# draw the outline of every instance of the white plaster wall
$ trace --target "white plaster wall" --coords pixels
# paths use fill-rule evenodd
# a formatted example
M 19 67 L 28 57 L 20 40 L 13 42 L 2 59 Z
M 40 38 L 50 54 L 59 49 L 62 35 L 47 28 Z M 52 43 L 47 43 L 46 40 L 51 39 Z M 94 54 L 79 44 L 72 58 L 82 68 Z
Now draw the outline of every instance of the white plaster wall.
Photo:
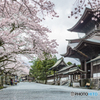
M 100 73 L 94 73 L 93 76 L 93 78 L 100 78 Z
M 47 82 L 53 82 L 55 80 L 53 79 L 49 79 L 51 80 L 47 80 Z
M 65 81 L 68 80 L 68 77 L 64 78 L 61 78 L 61 81 Z

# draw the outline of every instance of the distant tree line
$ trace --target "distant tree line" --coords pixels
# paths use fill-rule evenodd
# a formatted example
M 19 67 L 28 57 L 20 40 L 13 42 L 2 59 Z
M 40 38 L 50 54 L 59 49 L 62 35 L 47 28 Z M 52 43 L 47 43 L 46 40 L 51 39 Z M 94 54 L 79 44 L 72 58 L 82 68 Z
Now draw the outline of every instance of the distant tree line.
M 48 56 L 46 55 L 45 54 L 45 59 L 43 60 L 41 60 L 38 58 L 33 61 L 30 62 L 34 65 L 32 65 L 30 71 L 30 75 L 34 77 L 36 81 L 37 80 L 40 80 L 45 81 L 45 85 L 47 82 L 47 76 L 50 75 L 54 74 L 54 72 L 48 69 L 50 68 L 55 64 L 57 60 L 56 56 L 52 57 L 52 55 L 50 59 L 46 57 Z
M 30 71 L 30 75 L 36 79 L 34 80 L 38 80 L 45 81 L 45 85 L 47 82 L 47 77 L 48 75 L 52 75 L 55 73 L 51 70 L 49 70 L 57 61 L 57 57 L 56 56 L 52 57 L 51 55 L 51 58 L 48 58 L 48 54 L 50 56 L 49 54 L 44 53 L 45 59 L 44 60 L 38 59 L 40 58 L 34 59 L 35 60 L 31 61 L 32 65 Z M 67 62 L 68 65 L 72 65 L 72 63 L 71 62 Z M 76 65 L 79 67 L 81 67 L 81 65 Z
M 73 63 L 69 61 L 70 62 L 67 62 L 68 65 L 72 65 Z M 79 64 L 76 66 L 81 67 L 81 65 Z

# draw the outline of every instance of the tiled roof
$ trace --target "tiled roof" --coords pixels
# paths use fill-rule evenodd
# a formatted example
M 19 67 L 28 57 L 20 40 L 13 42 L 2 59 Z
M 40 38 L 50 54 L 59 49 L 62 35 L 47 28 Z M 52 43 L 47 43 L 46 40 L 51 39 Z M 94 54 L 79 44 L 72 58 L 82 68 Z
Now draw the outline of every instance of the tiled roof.
M 77 72 L 86 73 L 86 72 L 82 70 L 77 67 L 76 68 L 68 71 L 62 74 L 65 74 L 63 75 L 72 73 Z
M 100 56 L 97 57 L 87 62 L 88 63 L 95 61 L 100 59 Z
M 71 68 L 72 67 L 76 66 L 77 65 L 73 64 L 69 66 L 67 66 L 58 71 L 58 73 L 59 73 L 66 70 Z
M 59 64 L 63 61 L 66 67 L 67 66 L 68 66 L 64 61 L 63 57 L 62 57 L 49 69 L 51 70 L 55 68 L 59 65 L 61 65 Z

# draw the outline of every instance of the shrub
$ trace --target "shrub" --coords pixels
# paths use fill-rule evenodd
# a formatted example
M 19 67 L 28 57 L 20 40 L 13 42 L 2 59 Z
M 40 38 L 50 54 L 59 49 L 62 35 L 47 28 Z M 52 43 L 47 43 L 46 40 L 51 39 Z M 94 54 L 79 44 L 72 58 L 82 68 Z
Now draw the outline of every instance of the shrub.
M 0 89 L 3 89 L 3 86 L 0 86 Z

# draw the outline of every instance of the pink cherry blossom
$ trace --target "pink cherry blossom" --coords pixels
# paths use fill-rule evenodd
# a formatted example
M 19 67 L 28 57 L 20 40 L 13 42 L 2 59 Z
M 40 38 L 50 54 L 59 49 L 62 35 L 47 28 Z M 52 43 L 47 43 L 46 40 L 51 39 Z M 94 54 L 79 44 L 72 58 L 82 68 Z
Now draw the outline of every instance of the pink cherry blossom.
M 0 63 L 7 63 L 9 60 L 10 64 L 12 61 L 12 66 L 14 62 L 18 63 L 19 62 L 17 58 L 19 54 L 22 55 L 23 55 L 29 58 L 33 58 L 33 56 L 38 57 L 42 59 L 44 59 L 43 51 L 48 53 L 53 54 L 57 53 L 56 48 L 58 45 L 56 42 L 56 40 L 49 40 L 48 37 L 47 33 L 51 32 L 49 29 L 41 24 L 43 19 L 45 19 L 45 16 L 54 17 L 58 17 L 57 13 L 54 10 L 54 4 L 51 2 L 47 0 L 0 0 Z M 6 66 L 7 68 L 7 65 Z
M 94 14 L 93 18 L 92 19 L 96 21 L 98 21 L 99 18 L 100 20 L 100 0 L 76 0 L 74 4 L 73 9 L 71 12 L 71 15 L 67 18 L 70 18 L 70 16 L 79 16 L 83 14 L 83 11 L 86 7 L 91 9 L 91 10 Z M 95 18 L 94 19 L 94 17 L 95 17 Z

